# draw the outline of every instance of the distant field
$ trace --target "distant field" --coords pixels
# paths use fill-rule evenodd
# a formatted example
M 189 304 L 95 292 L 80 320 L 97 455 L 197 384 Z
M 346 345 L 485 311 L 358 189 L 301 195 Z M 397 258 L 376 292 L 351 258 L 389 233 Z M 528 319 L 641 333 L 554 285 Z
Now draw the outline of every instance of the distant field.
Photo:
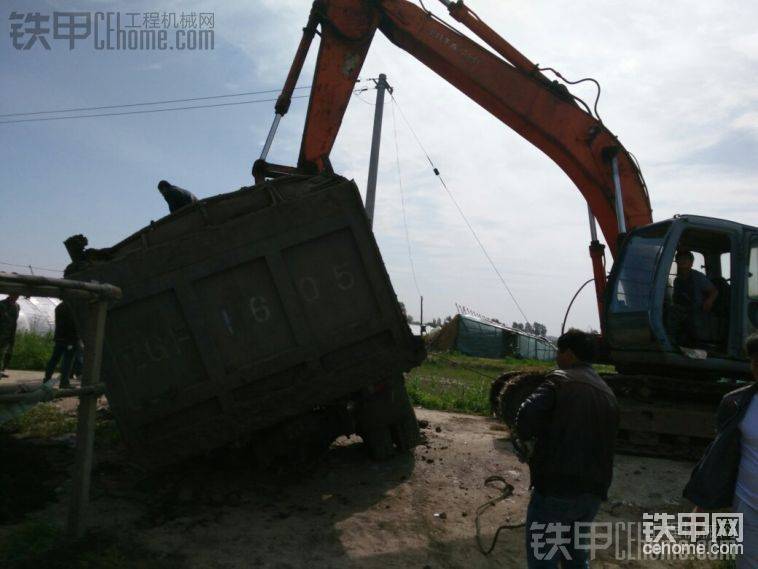
M 442 353 L 444 354 L 430 353 L 426 361 L 408 374 L 407 389 L 413 403 L 431 409 L 464 412 L 478 414 L 489 414 L 489 388 L 491 381 L 507 371 L 546 371 L 555 367 L 554 362 L 542 362 L 537 360 L 476 358 L 458 354 Z
M 476 358 L 458 354 L 444 353 L 430 353 L 426 361 L 408 374 L 406 386 L 413 403 L 431 409 L 462 412 L 487 415 L 490 411 L 489 398 L 489 388 L 491 381 L 507 371 L 548 371 L 556 367 L 554 362 L 510 358 L 499 359 Z M 614 369 L 609 366 L 596 366 L 599 371 L 608 372 Z

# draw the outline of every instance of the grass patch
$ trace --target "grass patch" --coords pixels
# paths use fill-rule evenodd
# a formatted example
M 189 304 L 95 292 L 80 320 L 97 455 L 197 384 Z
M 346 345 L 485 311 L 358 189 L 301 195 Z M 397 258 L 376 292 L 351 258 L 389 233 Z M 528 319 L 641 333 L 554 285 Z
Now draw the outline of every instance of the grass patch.
M 59 436 L 76 431 L 77 420 L 75 416 L 71 416 L 65 413 L 52 403 L 42 403 L 34 406 L 21 416 L 3 425 L 3 430 L 25 437 L 38 438 L 46 438 Z
M 53 403 L 39 403 L 29 409 L 22 415 L 5 423 L 0 426 L 0 434 L 11 435 L 22 438 L 36 438 L 40 439 L 57 437 L 67 434 L 76 432 L 78 420 L 76 412 L 64 412 Z M 103 410 L 99 410 L 96 416 L 95 429 L 95 444 L 101 447 L 111 447 L 121 443 L 121 435 L 115 421 L 108 411 L 103 415 Z
M 547 372 L 556 367 L 554 361 L 545 361 L 509 358 L 495 359 L 472 357 L 454 353 L 430 353 L 422 365 L 412 370 L 407 377 L 406 388 L 413 403 L 431 409 L 462 412 L 486 415 L 490 414 L 489 391 L 490 383 L 504 373 L 512 371 L 535 372 Z M 598 365 L 594 367 L 600 372 L 612 372 L 614 367 Z
M 14 530 L 0 545 L 0 565 L 7 567 L 18 566 L 25 559 L 37 557 L 52 548 L 60 536 L 60 530 L 54 526 L 43 522 L 31 521 L 23 524 Z
M 54 343 L 52 335 L 48 335 L 42 336 L 26 332 L 20 332 L 16 336 L 13 354 L 9 367 L 10 369 L 25 370 L 44 370 L 52 353 Z
M 413 403 L 431 409 L 462 412 L 486 415 L 490 413 L 489 394 L 490 383 L 500 375 L 509 371 L 548 371 L 556 366 L 551 362 L 510 358 L 495 359 L 471 357 L 455 353 L 430 353 L 422 365 L 412 370 L 408 375 L 406 387 Z
M 43 522 L 33 521 L 24 524 L 14 529 L 0 545 L 0 566 L 9 569 L 35 569 L 43 567 L 50 569 L 153 569 L 178 568 L 184 565 L 183 560 L 175 556 L 160 556 L 148 550 L 128 537 L 100 532 L 90 534 L 79 540 L 68 540 L 60 528 Z
M 444 378 L 415 376 L 409 378 L 406 384 L 406 388 L 413 403 L 429 409 L 464 412 L 474 414 L 489 415 L 490 408 L 488 397 L 490 380 L 484 380 L 476 382 L 461 382 Z

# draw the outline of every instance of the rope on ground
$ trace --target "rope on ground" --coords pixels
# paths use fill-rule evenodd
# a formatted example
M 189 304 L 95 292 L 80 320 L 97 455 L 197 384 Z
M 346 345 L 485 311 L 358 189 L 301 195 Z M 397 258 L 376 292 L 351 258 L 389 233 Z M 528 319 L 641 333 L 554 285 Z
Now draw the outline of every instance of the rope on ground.
M 494 475 L 485 479 L 484 486 L 489 487 L 496 488 L 494 482 L 500 482 L 504 485 L 500 489 L 500 494 L 489 500 L 477 508 L 475 519 L 476 539 L 478 548 L 485 556 L 490 554 L 494 550 L 501 531 L 508 529 L 516 529 L 525 526 L 525 521 L 512 524 L 504 524 L 498 527 L 496 531 L 493 539 L 489 547 L 485 547 L 482 541 L 480 523 L 480 519 L 482 514 L 497 503 L 510 497 L 513 493 L 514 489 L 513 485 L 509 484 L 502 476 Z

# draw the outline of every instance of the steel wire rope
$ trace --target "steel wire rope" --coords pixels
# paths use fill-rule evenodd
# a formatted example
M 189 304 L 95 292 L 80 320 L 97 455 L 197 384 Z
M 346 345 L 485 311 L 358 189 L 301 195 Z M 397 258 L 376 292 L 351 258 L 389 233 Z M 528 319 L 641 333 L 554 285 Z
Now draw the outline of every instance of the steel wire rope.
M 524 311 L 521 307 L 507 283 L 505 279 L 499 270 L 484 246 L 473 227 L 447 185 L 439 170 L 435 165 L 406 116 L 393 94 L 390 94 L 397 107 L 401 117 L 412 134 L 440 182 L 442 186 L 469 229 L 472 235 L 499 279 L 521 315 L 526 322 L 530 322 Z
M 413 259 L 408 227 L 403 185 L 400 165 L 399 150 L 396 119 L 395 108 L 396 104 L 393 97 L 393 103 L 391 107 L 392 111 L 393 127 L 395 154 L 395 158 L 399 189 L 405 237 L 410 265 L 415 288 L 419 297 L 423 296 L 420 290 L 415 269 L 415 264 Z

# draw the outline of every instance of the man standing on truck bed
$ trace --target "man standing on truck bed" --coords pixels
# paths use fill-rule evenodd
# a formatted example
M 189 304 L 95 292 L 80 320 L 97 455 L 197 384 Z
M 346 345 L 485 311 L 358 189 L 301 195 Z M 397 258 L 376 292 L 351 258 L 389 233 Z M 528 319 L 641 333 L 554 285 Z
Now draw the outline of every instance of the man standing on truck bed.
M 557 363 L 560 369 L 551 372 L 540 386 L 520 407 L 516 420 L 516 434 L 523 441 L 534 441 L 534 451 L 529 459 L 532 493 L 525 524 L 528 567 L 588 567 L 588 551 L 574 549 L 575 522 L 592 522 L 611 484 L 615 441 L 619 419 L 618 406 L 613 392 L 591 366 L 594 355 L 594 342 L 590 335 L 578 330 L 569 330 L 557 340 Z M 549 544 L 566 543 L 557 548 Z
M 158 184 L 158 189 L 168 204 L 170 213 L 173 213 L 186 206 L 196 202 L 197 200 L 194 194 L 183 188 L 171 184 L 165 180 L 161 180 Z

